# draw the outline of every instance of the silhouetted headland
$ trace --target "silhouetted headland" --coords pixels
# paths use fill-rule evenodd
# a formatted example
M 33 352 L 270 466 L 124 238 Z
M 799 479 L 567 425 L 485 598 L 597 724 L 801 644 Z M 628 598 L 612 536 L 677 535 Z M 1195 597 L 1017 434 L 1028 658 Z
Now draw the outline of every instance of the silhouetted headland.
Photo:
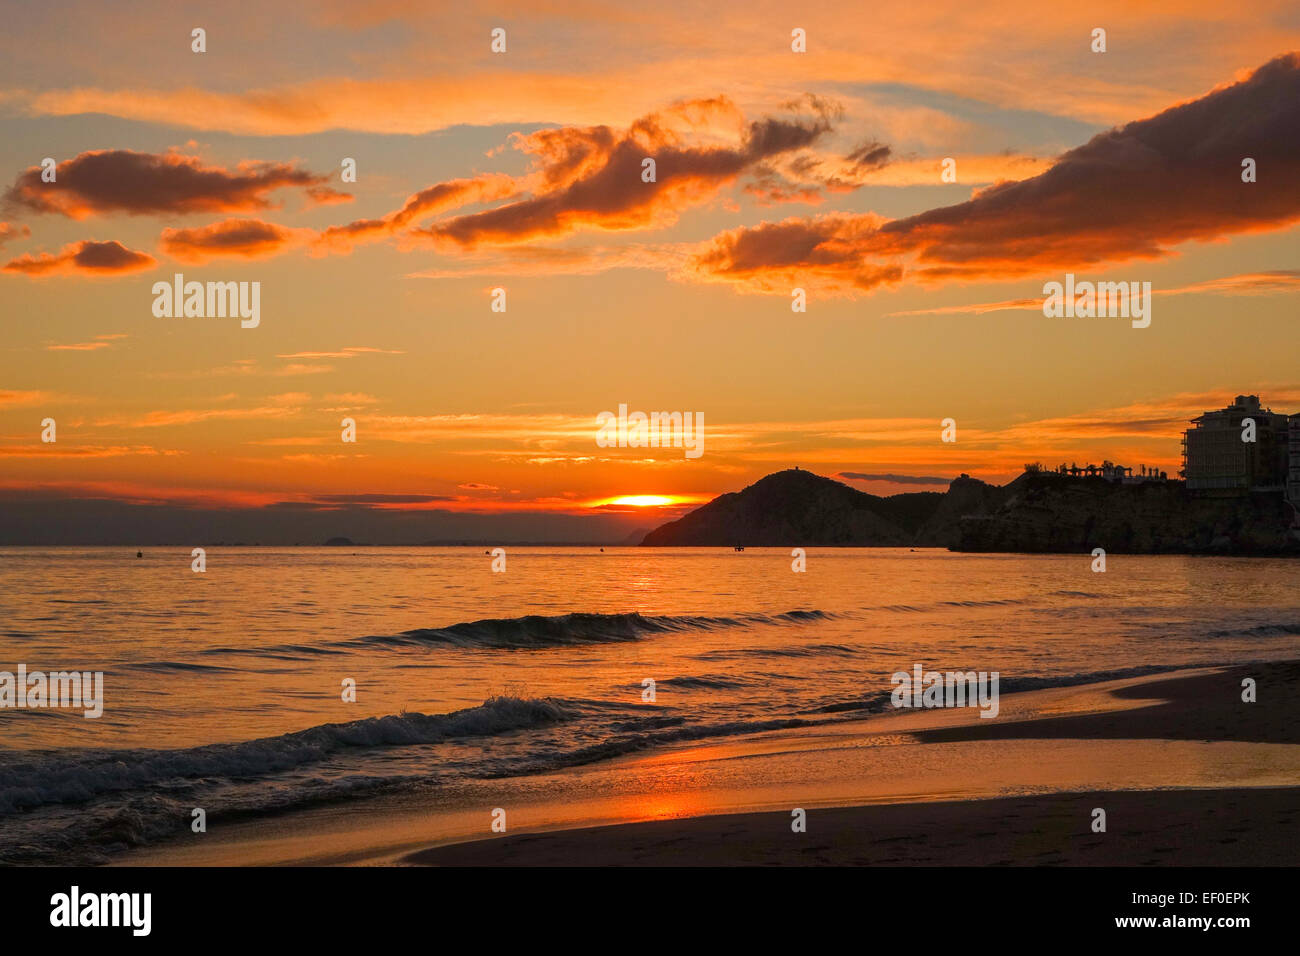
M 769 546 L 946 547 L 954 551 L 1067 553 L 1088 552 L 1098 547 L 1114 553 L 1156 553 L 1274 555 L 1300 555 L 1300 541 L 1292 527 L 1292 510 L 1281 492 L 1251 493 L 1233 497 L 1202 496 L 1188 490 L 1184 481 L 1164 480 L 1130 484 L 1095 476 L 1078 476 L 1031 469 L 1004 486 L 993 485 L 965 475 L 953 480 L 947 492 L 905 493 L 884 497 L 867 494 L 835 480 L 797 469 L 772 473 L 739 492 L 725 494 L 644 536 L 643 546 Z

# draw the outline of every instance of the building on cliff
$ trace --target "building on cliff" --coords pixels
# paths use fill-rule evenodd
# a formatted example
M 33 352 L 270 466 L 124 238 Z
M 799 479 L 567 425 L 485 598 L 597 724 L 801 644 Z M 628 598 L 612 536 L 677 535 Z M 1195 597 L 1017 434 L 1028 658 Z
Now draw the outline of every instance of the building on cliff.
M 1137 484 L 1152 482 L 1163 482 L 1168 480 L 1167 473 L 1143 464 L 1137 468 L 1117 464 L 1105 459 L 1101 465 L 1087 464 L 1081 467 L 1076 464 L 1068 466 L 1063 463 L 1055 469 L 1055 473 L 1062 476 L 1074 478 L 1101 478 L 1112 483 Z M 1032 473 L 1040 473 L 1044 471 L 1043 466 L 1037 462 L 1025 466 L 1026 471 Z
M 1288 484 L 1290 441 L 1290 416 L 1274 412 L 1262 406 L 1257 395 L 1238 395 L 1231 406 L 1219 410 L 1206 412 L 1191 421 L 1192 427 L 1185 431 L 1183 441 L 1183 474 L 1190 492 L 1212 495 L 1243 495 L 1253 491 L 1282 491 Z M 1247 429 L 1242 426 L 1248 418 L 1254 422 L 1254 441 L 1244 440 Z

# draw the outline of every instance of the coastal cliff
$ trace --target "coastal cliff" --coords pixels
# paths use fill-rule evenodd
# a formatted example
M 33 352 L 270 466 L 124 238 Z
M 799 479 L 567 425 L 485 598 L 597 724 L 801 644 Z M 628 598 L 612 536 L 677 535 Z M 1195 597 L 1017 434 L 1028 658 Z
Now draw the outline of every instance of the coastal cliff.
M 1099 547 L 1113 553 L 1169 553 L 1261 555 L 1300 553 L 1298 542 L 1289 532 L 1290 510 L 1279 492 L 1228 498 L 1193 497 L 1181 481 L 1120 485 L 1097 478 L 1074 479 L 1052 474 L 1025 474 L 1005 488 L 1011 492 L 999 506 L 984 512 L 968 512 L 961 517 L 954 551 L 1079 552 Z
M 1027 472 L 1002 487 L 965 476 L 954 479 L 946 493 L 927 492 L 878 497 L 806 471 L 790 470 L 771 474 L 739 492 L 725 494 L 677 520 L 653 530 L 640 542 L 646 546 L 894 546 L 939 547 L 972 552 L 1087 552 L 1099 547 L 1109 552 L 1267 555 L 1300 554 L 1300 541 L 1289 530 L 1290 510 L 1280 494 L 1255 494 L 1234 498 L 1193 497 L 1179 481 L 1121 484 L 1098 478 L 1071 478 L 1051 473 Z

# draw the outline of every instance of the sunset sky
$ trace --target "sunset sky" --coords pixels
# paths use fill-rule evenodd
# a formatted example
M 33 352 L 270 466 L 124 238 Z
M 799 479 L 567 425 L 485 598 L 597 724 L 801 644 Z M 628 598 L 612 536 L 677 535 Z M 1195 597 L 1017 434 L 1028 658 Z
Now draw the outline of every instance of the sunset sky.
M 653 526 L 695 504 L 795 464 L 877 494 L 940 489 L 959 472 L 1003 483 L 1029 461 L 1148 463 L 1176 473 L 1185 420 L 1249 391 L 1277 411 L 1300 412 L 1300 53 L 1300 8 L 1294 2 L 1089 3 L 1068 14 L 1042 2 L 841 4 L 444 4 L 385 1 L 219 5 L 63 3 L 9 5 L 0 40 L 0 508 L 126 508 L 427 511 L 431 533 L 570 538 L 594 514 L 605 536 Z M 1042 285 L 1065 277 L 1152 283 L 1152 326 L 1134 330 L 1126 319 L 1045 319 Z M 246 330 L 233 318 L 155 318 L 151 287 L 180 271 L 188 280 L 261 282 L 261 325 Z M 597 446 L 595 417 L 619 407 L 703 413 L 705 453 Z M 942 419 L 957 420 L 958 442 L 940 442 Z M 357 420 L 357 443 L 340 441 L 343 417 Z M 792 288 L 807 290 L 807 313 L 791 312 Z M 1258 182 L 1242 183 L 1242 158 L 1256 159 Z M 57 443 L 40 441 L 44 418 L 57 420 Z M 191 52 L 193 28 L 206 30 L 206 53 Z M 791 51 L 793 29 L 806 30 L 807 53 Z M 656 158 L 656 182 L 642 182 L 643 158 Z M 356 159 L 357 182 L 342 181 L 343 158 Z M 956 160 L 956 183 L 940 180 L 944 158 Z M 56 182 L 41 181 L 43 158 L 56 160 Z M 506 53 L 491 52 L 495 27 L 506 30 Z M 1106 29 L 1106 53 L 1091 52 L 1096 27 Z M 507 311 L 490 310 L 496 287 L 506 289 Z

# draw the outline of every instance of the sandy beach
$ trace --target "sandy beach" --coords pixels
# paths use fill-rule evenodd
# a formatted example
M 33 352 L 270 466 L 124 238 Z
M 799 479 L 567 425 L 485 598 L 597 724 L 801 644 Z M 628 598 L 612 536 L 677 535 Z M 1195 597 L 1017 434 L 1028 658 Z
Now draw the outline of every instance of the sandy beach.
M 1300 687 L 1300 663 L 1276 662 L 1246 667 L 1192 671 L 1004 695 L 999 719 L 981 721 L 972 710 L 899 711 L 865 719 L 667 748 L 511 780 L 482 780 L 449 792 L 317 808 L 244 823 L 224 823 L 201 837 L 158 845 L 126 856 L 125 865 L 639 865 L 646 866 L 785 865 L 1293 865 L 1300 862 L 1300 715 L 1291 703 Z M 1239 690 L 1246 675 L 1258 681 L 1258 702 L 1242 703 Z M 507 813 L 508 833 L 493 834 L 490 813 L 500 807 Z M 807 832 L 791 832 L 792 809 L 807 810 Z M 1107 811 L 1107 832 L 1091 832 L 1094 808 Z
M 538 866 L 909 865 L 1051 865 L 1094 866 L 1295 865 L 1300 862 L 1300 786 L 1283 787 L 1087 792 L 1011 798 L 836 808 L 809 812 L 806 833 L 792 833 L 789 812 L 739 814 L 515 836 L 433 848 L 407 857 L 407 862 L 447 866 L 510 865 Z M 1300 741 L 1300 713 L 1292 696 L 1300 687 L 1300 662 L 1278 662 L 1262 667 L 1233 668 L 1126 684 L 1106 690 L 1111 699 L 1138 705 L 1130 709 L 1023 720 L 987 721 L 915 732 L 917 739 L 931 743 L 974 740 L 1229 741 L 1294 745 Z M 1258 682 L 1260 697 L 1252 705 L 1241 702 L 1241 681 L 1249 675 Z M 1093 833 L 1090 824 L 1095 807 L 1107 812 L 1107 832 Z
M 1017 865 L 1122 866 L 1226 866 L 1295 865 L 1300 862 L 1300 788 L 1148 791 L 1061 794 L 1039 797 L 827 809 L 809 811 L 806 834 L 791 833 L 789 814 L 779 812 L 729 815 L 534 834 L 443 846 L 408 856 L 407 862 L 445 866 L 751 866 L 755 865 L 950 866 Z M 1108 833 L 1089 831 L 1090 812 L 1100 805 L 1108 814 Z

